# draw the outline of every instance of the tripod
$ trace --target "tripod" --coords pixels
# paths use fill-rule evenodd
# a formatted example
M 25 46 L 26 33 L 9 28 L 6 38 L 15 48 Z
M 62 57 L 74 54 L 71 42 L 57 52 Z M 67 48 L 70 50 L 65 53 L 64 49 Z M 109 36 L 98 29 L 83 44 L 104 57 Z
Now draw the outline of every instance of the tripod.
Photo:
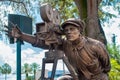
M 46 41 L 44 42 L 48 45 L 49 45 L 50 48 L 48 52 L 45 52 L 45 58 L 43 58 L 42 63 L 42 68 L 41 75 L 40 79 L 43 80 L 54 80 L 54 78 L 56 70 L 57 63 L 58 59 L 62 59 L 63 61 L 66 65 L 72 76 L 75 80 L 77 80 L 76 77 L 75 72 L 71 65 L 69 63 L 63 52 L 64 51 L 57 50 L 57 46 L 56 45 L 55 47 L 56 43 L 60 44 L 59 39 L 63 33 L 61 32 L 60 27 L 59 25 L 61 20 L 60 21 L 60 16 L 58 11 L 54 9 L 52 9 L 51 5 L 47 4 L 43 4 L 40 8 L 40 12 L 42 13 L 40 13 L 43 20 L 44 21 L 46 22 L 42 23 L 41 23 L 37 25 L 37 32 L 40 33 L 42 33 L 37 35 L 40 37 L 38 38 L 42 38 L 41 39 Z M 53 66 L 51 76 L 50 78 L 45 78 L 45 64 L 48 63 L 53 63 Z M 43 33 L 48 33 L 46 34 L 42 34 Z
M 40 80 L 54 80 L 56 69 L 57 63 L 59 59 L 62 59 L 63 61 L 66 65 L 72 76 L 75 80 L 78 80 L 76 79 L 77 77 L 74 70 L 68 61 L 67 57 L 65 56 L 63 51 L 57 50 L 50 50 L 47 52 L 45 52 L 45 58 L 43 58 L 42 63 L 42 68 Z M 52 72 L 50 78 L 45 78 L 45 64 L 47 63 L 53 63 Z

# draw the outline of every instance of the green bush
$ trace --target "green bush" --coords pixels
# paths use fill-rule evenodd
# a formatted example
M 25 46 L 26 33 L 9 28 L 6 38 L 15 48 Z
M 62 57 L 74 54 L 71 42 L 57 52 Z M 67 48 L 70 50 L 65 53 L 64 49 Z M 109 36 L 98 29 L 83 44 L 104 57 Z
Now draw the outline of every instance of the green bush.
M 34 80 L 34 76 L 28 76 L 28 78 L 24 80 Z
M 117 46 L 113 44 L 110 45 L 110 43 L 107 47 L 108 50 L 110 54 L 111 60 L 110 58 L 111 62 L 111 71 L 109 73 L 109 80 L 120 80 L 120 50 L 119 46 Z

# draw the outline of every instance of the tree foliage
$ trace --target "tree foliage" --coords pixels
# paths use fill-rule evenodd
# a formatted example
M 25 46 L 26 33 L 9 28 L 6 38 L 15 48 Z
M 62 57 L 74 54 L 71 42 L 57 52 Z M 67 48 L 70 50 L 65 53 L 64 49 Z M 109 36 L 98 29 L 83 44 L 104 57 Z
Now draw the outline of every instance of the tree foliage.
M 0 75 L 2 73 L 2 69 L 0 65 Z
M 33 63 L 30 65 L 34 76 L 34 80 L 35 80 L 35 76 L 38 69 L 39 70 L 40 69 L 40 65 L 37 64 L 37 63 Z
M 58 0 L 60 1 L 56 0 L 43 0 L 42 3 L 50 2 L 48 3 L 52 4 L 52 7 L 56 8 L 59 12 L 62 20 L 65 20 L 69 18 L 78 17 L 79 13 L 78 15 L 78 10 L 73 0 Z
M 22 72 L 25 73 L 26 77 L 26 80 L 29 78 L 29 72 L 30 74 L 32 70 L 29 64 L 27 63 L 26 62 L 22 68 Z
M 60 12 L 60 15 L 62 20 L 60 21 L 63 21 L 69 18 L 74 17 L 79 17 L 79 13 L 80 13 L 74 1 L 76 0 L 58 0 L 60 1 L 56 0 L 1 0 L 0 3 L 0 5 L 4 7 L 4 9 L 2 8 L 0 8 L 0 12 L 1 10 L 0 14 L 4 16 L 0 16 L 1 17 L 3 18 L 0 20 L 0 24 L 2 25 L 4 24 L 8 24 L 4 21 L 7 21 L 7 19 L 3 19 L 4 18 L 9 14 L 11 13 L 20 14 L 27 16 L 32 17 L 34 22 L 35 23 L 39 17 L 40 15 L 40 8 L 41 4 L 48 2 L 53 5 L 51 6 L 55 8 Z M 99 16 L 102 22 L 106 22 L 106 21 L 110 22 L 108 21 L 113 17 L 117 17 L 115 14 L 108 12 L 107 13 L 104 9 L 103 11 L 103 7 L 107 7 L 108 8 L 112 6 L 114 8 L 112 9 L 118 12 L 119 15 L 120 13 L 120 1 L 118 0 L 102 0 L 100 5 L 99 6 Z M 7 8 L 11 8 L 12 10 L 12 11 L 9 9 Z M 37 16 L 38 14 L 39 16 Z
M 120 46 L 119 46 L 112 44 L 110 45 L 109 43 L 107 48 L 110 54 L 111 58 L 115 59 L 120 65 Z
M 81 5 L 87 1 L 85 0 L 58 0 L 60 1 L 56 0 L 1 0 L 0 4 L 2 7 L 3 5 L 5 9 L 4 10 L 0 9 L 2 12 L 1 14 L 5 15 L 1 17 L 3 17 L 3 18 L 0 22 L 1 23 L 0 28 L 0 30 L 4 28 L 3 25 L 6 24 L 7 24 L 7 19 L 4 18 L 4 16 L 8 16 L 7 15 L 12 13 L 17 14 L 28 16 L 32 18 L 33 20 L 33 25 L 34 23 L 33 28 L 38 21 L 39 23 L 41 19 L 40 14 L 40 8 L 41 4 L 46 3 L 46 2 L 51 4 L 52 6 L 53 7 L 57 9 L 60 13 L 61 18 L 61 22 L 65 21 L 66 19 L 76 17 L 74 18 L 79 18 L 79 17 L 84 20 L 87 20 L 84 18 L 83 17 L 87 16 L 83 14 L 85 14 L 85 8 L 84 4 L 82 7 L 84 7 L 82 10 L 79 6 L 78 7 L 76 3 L 77 3 Z M 113 9 L 114 10 L 118 12 L 119 13 L 120 13 L 119 8 L 120 10 L 119 2 L 118 0 L 98 0 L 99 3 L 101 1 L 101 5 L 100 3 L 98 12 L 101 24 L 104 26 L 104 22 L 108 22 L 109 25 L 109 20 L 114 17 L 117 17 L 116 14 L 114 14 L 108 11 L 107 12 L 102 8 L 104 7 L 108 8 L 112 7 Z M 90 36 L 87 34 L 92 31 L 91 29 L 88 33 L 87 28 L 86 30 L 86 36 Z M 105 36 L 103 30 L 99 32 L 102 33 L 104 37 L 103 37 L 105 40 Z M 95 32 L 95 35 L 94 32 L 93 31 L 93 36 L 95 36 L 96 36 L 97 32 Z M 7 8 L 10 7 L 11 7 L 11 8 L 13 12 L 9 11 L 11 10 Z M 91 37 L 96 39 L 97 39 L 96 37 Z M 35 28 L 32 29 L 35 31 Z M 80 15 L 81 13 L 82 15 L 82 16 Z
M 120 14 L 120 1 L 118 0 L 102 0 L 102 1 L 99 7 L 99 16 L 102 22 L 102 23 L 107 22 L 108 24 L 110 19 L 118 17 L 118 16 L 115 16 L 117 15 L 110 11 L 111 9 L 116 12 L 117 12 L 118 15 Z M 103 9 L 104 8 L 106 9 Z
M 10 74 L 12 70 L 10 65 L 8 63 L 4 63 L 1 68 L 2 68 L 1 73 L 4 74 L 5 74 L 5 80 L 7 80 L 7 74 Z
M 26 76 L 26 80 L 31 80 L 33 78 L 35 80 L 35 75 L 38 69 L 39 70 L 40 69 L 40 65 L 36 63 L 32 63 L 32 64 L 25 63 L 22 67 L 22 74 L 23 72 Z M 28 75 L 30 74 L 33 74 L 33 76 Z
M 11 66 L 9 64 L 5 63 L 2 65 L 2 74 L 7 74 L 11 73 Z
M 61 19 L 65 20 L 69 18 L 70 17 L 78 17 L 80 12 L 79 12 L 77 7 L 76 6 L 74 1 L 72 0 L 58 0 L 60 1 L 56 0 L 1 0 L 0 5 L 7 9 L 7 7 L 11 6 L 11 7 L 14 12 L 14 13 L 19 14 L 17 13 L 22 14 L 23 14 L 27 16 L 29 16 L 35 19 L 36 19 L 35 14 L 38 13 L 39 13 L 39 8 L 42 3 L 44 3 L 49 2 L 54 8 L 58 9 L 59 13 L 60 11 Z M 99 7 L 99 15 L 101 19 L 107 21 L 104 19 L 108 18 L 106 19 L 110 18 L 109 19 L 113 17 L 117 17 L 113 14 L 108 12 L 105 12 L 102 8 L 102 7 L 106 7 L 110 8 L 108 7 L 112 6 L 114 10 L 118 12 L 120 15 L 120 1 L 118 0 L 102 0 L 102 1 Z M 0 9 L 5 12 L 0 14 L 4 14 L 4 16 L 7 16 L 8 12 L 9 13 L 11 12 L 8 10 L 4 10 Z
M 120 78 L 120 47 L 116 45 L 112 44 L 110 44 L 112 45 L 108 44 L 107 48 L 110 54 L 111 60 L 111 70 L 109 74 L 110 80 L 119 80 Z

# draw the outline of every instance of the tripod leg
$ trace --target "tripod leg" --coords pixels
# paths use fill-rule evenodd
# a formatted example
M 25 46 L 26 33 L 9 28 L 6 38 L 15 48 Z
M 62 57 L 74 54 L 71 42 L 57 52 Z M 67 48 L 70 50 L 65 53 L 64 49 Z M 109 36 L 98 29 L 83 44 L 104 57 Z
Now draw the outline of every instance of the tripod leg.
M 45 70 L 45 58 L 43 58 L 42 62 L 42 66 L 41 77 L 40 76 L 41 80 L 45 79 L 44 78 Z
M 69 62 L 67 58 L 67 57 L 64 56 L 63 59 L 63 61 L 66 65 L 71 74 L 71 76 L 72 76 L 74 80 L 79 80 L 77 75 L 74 69 Z
M 51 80 L 54 80 L 55 73 L 56 71 L 57 63 L 58 59 L 55 59 L 53 65 L 51 77 Z

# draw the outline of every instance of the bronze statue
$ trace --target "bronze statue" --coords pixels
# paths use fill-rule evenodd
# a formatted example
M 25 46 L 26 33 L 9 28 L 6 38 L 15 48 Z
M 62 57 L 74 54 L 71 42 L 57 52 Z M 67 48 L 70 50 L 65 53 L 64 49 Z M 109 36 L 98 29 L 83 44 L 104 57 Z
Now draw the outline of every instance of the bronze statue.
M 65 55 L 69 62 L 71 67 L 73 68 L 77 77 L 73 77 L 72 74 L 65 76 L 59 78 L 58 80 L 108 80 L 108 72 L 109 72 L 111 68 L 109 55 L 103 43 L 97 40 L 92 39 L 84 36 L 82 35 L 84 27 L 84 23 L 79 19 L 77 19 L 71 18 L 73 19 L 69 19 L 62 23 L 61 28 L 62 28 L 61 30 L 57 28 L 58 29 L 53 28 L 48 30 L 45 30 L 42 32 L 38 30 L 38 32 L 34 35 L 29 35 L 20 31 L 15 25 L 12 29 L 12 31 L 8 31 L 9 33 L 12 37 L 20 39 L 27 42 L 31 43 L 33 46 L 38 47 L 45 49 L 50 49 L 52 48 L 53 50 L 57 48 L 57 50 L 62 50 L 65 54 Z M 55 25 L 51 24 L 51 19 L 48 20 L 48 22 L 37 24 L 39 30 L 40 25 L 41 26 L 58 26 L 59 25 Z M 65 38 L 60 37 L 63 35 L 65 35 Z M 52 32 L 55 32 L 54 35 L 50 35 L 54 33 Z M 52 30 L 53 29 L 55 30 Z M 52 37 L 53 36 L 55 37 Z
M 104 44 L 99 41 L 86 37 L 82 36 L 81 33 L 84 26 L 82 25 L 81 21 L 77 20 L 66 20 L 62 25 L 62 27 L 66 36 L 67 39 L 65 40 L 60 39 L 62 43 L 59 45 L 59 49 L 62 49 L 67 57 L 71 65 L 72 65 L 76 72 L 79 78 L 79 80 L 100 80 L 108 80 L 108 78 L 107 74 L 110 70 L 111 67 L 110 64 L 109 56 L 107 50 L 106 51 Z M 13 37 L 21 39 L 34 45 L 35 46 L 42 48 L 46 48 L 45 42 L 41 40 L 40 40 L 38 36 L 37 36 L 28 35 L 19 31 L 15 26 L 12 30 L 11 34 L 12 36 Z
M 60 26 L 63 28 L 63 29 L 66 36 L 67 40 L 63 41 L 63 47 L 62 47 L 64 52 L 68 59 L 70 63 L 74 68 L 78 76 L 79 80 L 108 80 L 108 72 L 109 72 L 111 68 L 109 55 L 103 43 L 97 40 L 92 39 L 87 37 L 84 37 L 82 34 L 84 26 L 81 20 L 77 19 L 71 19 L 66 21 Z M 67 78 L 65 79 L 65 75 L 58 80 L 66 80 Z

